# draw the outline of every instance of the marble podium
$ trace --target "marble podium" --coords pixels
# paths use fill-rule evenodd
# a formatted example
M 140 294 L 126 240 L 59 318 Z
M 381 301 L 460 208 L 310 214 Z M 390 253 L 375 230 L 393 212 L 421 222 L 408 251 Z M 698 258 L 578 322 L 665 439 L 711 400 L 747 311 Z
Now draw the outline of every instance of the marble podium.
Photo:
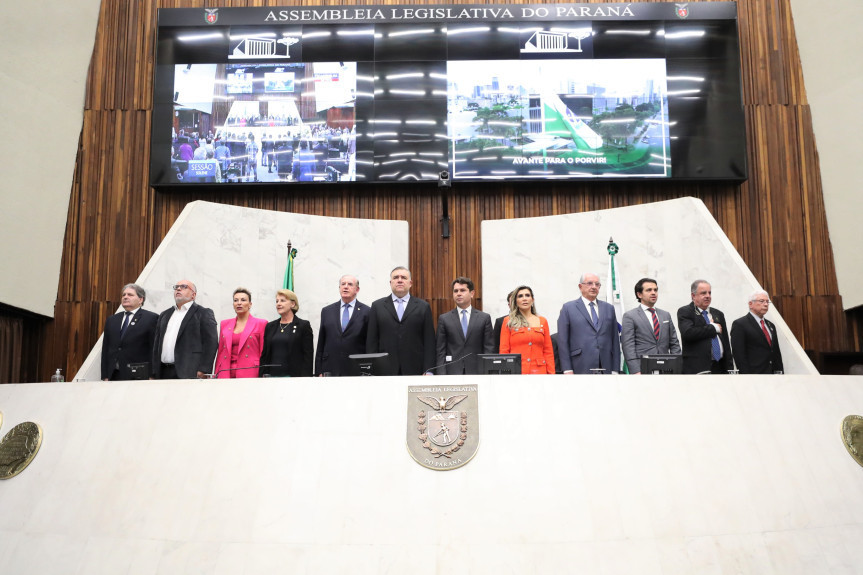
M 45 436 L 38 457 L 19 475 L 0 484 L 0 564 L 4 573 L 50 574 L 305 573 L 562 573 L 631 574 L 756 573 L 762 575 L 856 574 L 863 563 L 863 469 L 847 454 L 838 430 L 845 415 L 863 412 L 863 388 L 858 377 L 810 376 L 518 376 L 372 378 L 33 384 L 0 386 L 4 433 L 19 422 L 36 421 Z M 431 383 L 479 386 L 480 448 L 468 465 L 452 471 L 431 471 L 415 463 L 405 448 L 407 386 Z

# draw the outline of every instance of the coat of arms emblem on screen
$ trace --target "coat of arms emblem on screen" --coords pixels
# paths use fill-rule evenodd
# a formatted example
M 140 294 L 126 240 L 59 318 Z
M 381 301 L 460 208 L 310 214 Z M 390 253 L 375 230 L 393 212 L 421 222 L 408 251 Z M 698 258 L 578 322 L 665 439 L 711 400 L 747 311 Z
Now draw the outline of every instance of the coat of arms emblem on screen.
M 419 464 L 431 469 L 440 470 L 454 469 L 465 465 L 477 452 L 479 440 L 478 399 L 477 386 L 468 385 L 464 386 L 425 386 L 408 388 L 407 443 L 409 453 Z
M 205 21 L 209 24 L 215 24 L 218 19 L 218 8 L 210 9 L 205 8 Z
M 675 11 L 677 16 L 681 19 L 685 19 L 689 16 L 689 12 L 688 3 L 683 4 L 675 3 L 676 8 Z

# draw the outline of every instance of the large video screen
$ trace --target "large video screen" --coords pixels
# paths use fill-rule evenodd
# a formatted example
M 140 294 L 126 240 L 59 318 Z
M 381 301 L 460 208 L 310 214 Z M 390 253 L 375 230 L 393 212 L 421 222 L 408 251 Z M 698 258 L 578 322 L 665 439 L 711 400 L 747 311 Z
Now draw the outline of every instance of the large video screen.
M 747 169 L 735 3 L 728 2 L 682 4 L 662 3 L 595 4 L 344 7 L 181 9 L 160 9 L 151 148 L 151 185 L 165 186 L 355 182 L 438 181 L 445 172 L 455 181 L 597 179 L 745 180 Z
M 524 179 L 610 176 L 629 177 L 669 177 L 671 173 L 670 142 L 665 61 L 661 59 L 597 60 L 460 61 L 448 63 L 448 132 L 451 144 L 452 171 L 454 179 Z

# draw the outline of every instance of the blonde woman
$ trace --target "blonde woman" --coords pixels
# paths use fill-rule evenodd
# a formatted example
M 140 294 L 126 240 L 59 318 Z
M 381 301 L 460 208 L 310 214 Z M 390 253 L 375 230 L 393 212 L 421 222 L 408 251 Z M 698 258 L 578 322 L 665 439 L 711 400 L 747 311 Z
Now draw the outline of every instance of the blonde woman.
M 537 315 L 532 289 L 527 286 L 519 286 L 510 301 L 510 312 L 501 331 L 500 346 L 500 353 L 517 353 L 521 355 L 522 374 L 555 374 L 555 366 L 551 335 L 547 318 Z
M 276 377 L 311 377 L 313 368 L 313 332 L 310 322 L 295 315 L 299 308 L 298 298 L 292 290 L 279 289 L 276 296 L 276 308 L 280 318 L 267 324 L 264 334 L 264 348 L 261 358 L 261 365 L 273 365 L 277 367 L 261 367 L 261 374 Z

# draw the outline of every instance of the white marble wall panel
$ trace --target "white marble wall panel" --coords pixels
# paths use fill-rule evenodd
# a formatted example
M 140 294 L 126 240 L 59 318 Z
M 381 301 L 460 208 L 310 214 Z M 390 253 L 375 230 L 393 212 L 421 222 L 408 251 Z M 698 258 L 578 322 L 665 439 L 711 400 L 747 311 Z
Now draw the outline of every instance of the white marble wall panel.
M 561 307 L 566 302 L 580 297 L 578 282 L 582 272 L 596 272 L 603 284 L 599 298 L 605 299 L 609 258 L 606 250 L 612 236 L 620 251 L 615 258 L 626 311 L 635 307 L 634 284 L 644 276 L 659 281 L 659 308 L 669 311 L 677 324 L 676 313 L 678 308 L 691 302 L 690 285 L 697 278 L 711 282 L 714 306 L 724 312 L 730 329 L 732 321 L 748 313 L 748 295 L 761 286 L 701 200 L 689 197 L 655 203 L 583 213 L 520 219 L 483 221 L 481 225 L 484 310 L 496 317 L 506 314 L 506 294 L 519 285 L 528 285 L 534 290 L 537 312 L 548 319 L 554 332 Z M 818 374 L 814 366 L 779 313 L 772 306 L 766 317 L 776 324 L 786 374 Z
M 233 290 L 242 285 L 253 293 L 251 314 L 270 320 L 278 318 L 274 303 L 276 290 L 282 288 L 287 260 L 287 241 L 299 252 L 294 262 L 295 289 L 300 303 L 299 316 L 312 322 L 316 344 L 321 308 L 338 300 L 338 281 L 342 274 L 356 274 L 360 282 L 359 300 L 367 304 L 389 293 L 389 272 L 398 265 L 408 265 L 408 222 L 314 216 L 231 206 L 200 201 L 188 204 L 135 282 L 148 291 L 144 308 L 158 313 L 173 305 L 172 285 L 183 278 L 194 282 L 198 288 L 197 303 L 214 310 L 217 321 L 234 317 L 232 298 Z M 101 336 L 77 374 L 75 379 L 96 380 L 100 377 Z
M 859 378 L 833 376 L 645 377 L 468 376 L 447 381 L 479 385 L 481 445 L 475 459 L 460 469 L 440 473 L 418 466 L 405 449 L 407 386 L 427 383 L 427 378 L 333 378 L 307 381 L 259 380 L 37 384 L 0 386 L 4 433 L 20 421 L 37 421 L 44 430 L 42 449 L 32 464 L 18 476 L 0 483 L 0 560 L 4 572 L 33 574 L 302 573 L 580 573 L 631 574 L 751 573 L 766 574 L 857 573 L 863 561 L 863 469 L 850 458 L 840 440 L 839 425 L 845 415 L 863 412 L 863 389 Z

